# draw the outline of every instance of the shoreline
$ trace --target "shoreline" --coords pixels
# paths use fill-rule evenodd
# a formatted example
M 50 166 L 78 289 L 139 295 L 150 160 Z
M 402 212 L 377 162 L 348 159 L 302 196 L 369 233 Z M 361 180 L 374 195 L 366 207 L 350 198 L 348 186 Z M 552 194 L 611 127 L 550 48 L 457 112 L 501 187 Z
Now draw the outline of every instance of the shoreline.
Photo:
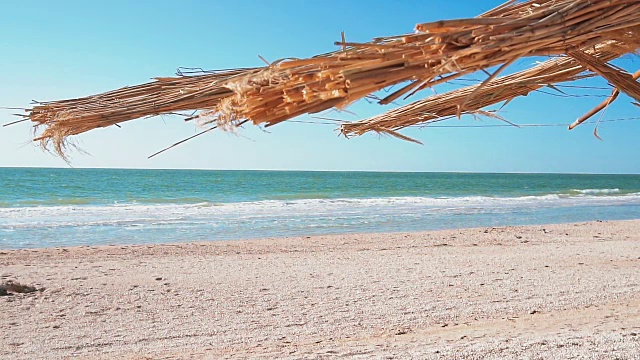
M 73 251 L 90 250 L 97 252 L 116 249 L 125 250 L 140 248 L 150 249 L 154 247 L 163 248 L 179 246 L 198 246 L 243 244 L 248 247 L 253 243 L 285 244 L 311 240 L 318 240 L 324 243 L 338 241 L 334 238 L 355 237 L 364 242 L 376 242 L 382 237 L 395 238 L 405 236 L 425 236 L 432 238 L 434 234 L 449 233 L 460 231 L 484 231 L 488 229 L 498 230 L 520 228 L 541 228 L 557 226 L 577 226 L 602 223 L 625 223 L 640 222 L 640 218 L 636 219 L 622 219 L 548 223 L 540 224 L 536 223 L 511 225 L 495 225 L 464 227 L 458 227 L 412 231 L 393 231 L 346 233 L 332 233 L 313 235 L 295 236 L 297 235 L 287 236 L 237 238 L 214 240 L 179 241 L 171 242 L 133 243 L 96 244 L 92 245 L 67 245 L 43 247 L 13 248 L 0 248 L 0 261 L 2 256 L 10 253 L 29 252 L 46 252 L 50 250 L 64 250 L 64 252 Z M 456 237 L 453 242 L 463 242 Z
M 411 229 L 404 231 L 399 231 L 394 228 L 372 232 L 367 231 L 318 233 L 310 232 L 303 235 L 294 233 L 293 234 L 265 236 L 223 237 L 217 238 L 213 236 L 209 239 L 187 240 L 175 239 L 159 242 L 130 242 L 126 241 L 120 242 L 104 241 L 91 244 L 72 244 L 64 243 L 60 244 L 49 242 L 49 246 L 2 247 L 0 242 L 0 253 L 32 250 L 90 248 L 92 249 L 120 247 L 139 247 L 199 244 L 221 243 L 232 242 L 276 241 L 280 239 L 297 239 L 352 236 L 367 237 L 372 236 L 377 237 L 382 235 L 391 236 L 395 234 L 410 234 L 415 235 L 438 232 L 454 232 L 460 230 L 467 230 L 491 228 L 533 227 L 606 222 L 627 222 L 640 221 L 640 217 L 634 216 L 618 216 L 614 217 L 600 216 L 593 220 L 594 216 L 589 216 L 584 219 L 573 219 L 569 221 L 565 219 L 554 221 L 515 221 L 510 225 L 499 223 L 474 223 L 468 227 L 463 227 L 452 225 L 422 229 Z
M 236 358 L 313 358 L 338 356 L 444 358 L 500 358 L 517 356 L 548 357 L 592 356 L 630 358 L 640 353 L 640 275 L 640 220 L 475 228 L 408 233 L 350 234 L 266 239 L 132 245 L 110 245 L 55 248 L 0 250 L 0 280 L 13 280 L 45 289 L 40 292 L 0 297 L 0 350 L 17 358 L 49 357 L 126 358 Z
M 510 225 L 494 225 L 465 227 L 461 228 L 457 227 L 414 231 L 392 231 L 349 233 L 330 233 L 317 235 L 258 237 L 208 240 L 138 243 L 125 243 L 82 245 L 16 248 L 0 248 L 0 262 L 3 255 L 10 255 L 14 253 L 30 252 L 45 253 L 51 251 L 61 251 L 65 253 L 73 253 L 94 254 L 107 251 L 112 255 L 120 254 L 124 255 L 132 251 L 144 249 L 148 250 L 136 253 L 141 254 L 154 255 L 154 248 L 167 250 L 177 246 L 182 248 L 191 247 L 207 247 L 214 246 L 227 247 L 236 244 L 250 250 L 253 246 L 265 245 L 269 246 L 276 245 L 284 246 L 291 245 L 300 245 L 300 241 L 307 243 L 314 240 L 326 244 L 332 243 L 344 238 L 354 238 L 362 243 L 379 241 L 383 238 L 396 239 L 408 236 L 415 237 L 427 237 L 430 241 L 434 241 L 436 235 L 442 237 L 457 232 L 475 232 L 512 230 L 519 228 L 537 228 L 541 229 L 559 226 L 578 226 L 614 223 L 633 223 L 637 222 L 640 227 L 640 218 L 636 219 L 622 219 L 548 223 L 541 224 L 537 223 Z M 458 245 L 463 245 L 464 241 L 454 236 L 450 241 Z M 449 246 L 448 242 L 443 245 L 434 243 L 433 246 Z

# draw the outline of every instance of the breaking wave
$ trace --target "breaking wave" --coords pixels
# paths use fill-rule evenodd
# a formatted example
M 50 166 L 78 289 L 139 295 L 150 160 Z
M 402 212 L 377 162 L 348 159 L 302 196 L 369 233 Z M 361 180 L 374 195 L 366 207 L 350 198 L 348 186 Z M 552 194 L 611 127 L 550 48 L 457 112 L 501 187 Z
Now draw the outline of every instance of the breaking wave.
M 616 188 L 612 188 L 614 189 L 573 189 L 572 192 L 585 195 L 605 195 L 616 194 L 620 193 L 620 189 Z

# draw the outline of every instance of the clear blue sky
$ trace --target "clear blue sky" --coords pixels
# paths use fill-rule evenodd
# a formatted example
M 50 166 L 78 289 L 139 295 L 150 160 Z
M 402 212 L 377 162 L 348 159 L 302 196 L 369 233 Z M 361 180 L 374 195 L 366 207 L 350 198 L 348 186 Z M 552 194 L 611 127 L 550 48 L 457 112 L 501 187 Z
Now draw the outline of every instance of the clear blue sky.
M 472 17 L 497 5 L 503 1 L 257 1 L 25 1 L 3 2 L 0 17 L 0 106 L 26 107 L 32 99 L 51 100 L 78 97 L 148 81 L 153 76 L 171 76 L 179 66 L 213 69 L 263 65 L 258 55 L 270 60 L 293 56 L 305 57 L 333 50 L 342 30 L 350 41 L 367 41 L 373 37 L 411 32 L 415 24 L 447 18 Z M 571 132 L 562 127 L 520 128 L 456 128 L 409 129 L 403 132 L 422 141 L 422 146 L 392 138 L 369 135 L 348 140 L 338 136 L 333 126 L 286 123 L 268 129 L 269 134 L 253 126 L 242 129 L 239 136 L 214 131 L 150 160 L 148 155 L 199 130 L 177 118 L 168 117 L 131 121 L 118 128 L 99 129 L 76 137 L 79 145 L 91 155 L 72 152 L 72 164 L 77 167 L 351 170 L 413 171 L 548 172 L 640 173 L 639 148 L 640 120 L 601 123 L 599 133 L 605 141 L 599 141 L 592 135 L 593 125 L 585 125 Z M 602 100 L 590 97 L 567 99 L 539 93 L 510 103 L 501 115 L 516 123 L 570 123 Z M 24 123 L 0 129 L 0 166 L 66 166 L 62 160 L 41 150 L 29 142 L 32 128 Z M 640 114 L 625 95 L 605 113 L 604 119 L 629 118 Z M 351 108 L 361 119 L 383 111 L 379 105 L 361 103 Z M 500 124 L 495 120 L 485 119 L 480 122 L 465 118 L 441 123 L 453 125 Z M 629 57 L 619 63 L 634 72 L 640 65 L 637 59 Z M 14 120 L 10 111 L 0 111 L 0 124 Z M 525 59 L 518 66 L 531 66 L 536 59 Z M 591 85 L 607 85 L 602 81 L 589 81 Z

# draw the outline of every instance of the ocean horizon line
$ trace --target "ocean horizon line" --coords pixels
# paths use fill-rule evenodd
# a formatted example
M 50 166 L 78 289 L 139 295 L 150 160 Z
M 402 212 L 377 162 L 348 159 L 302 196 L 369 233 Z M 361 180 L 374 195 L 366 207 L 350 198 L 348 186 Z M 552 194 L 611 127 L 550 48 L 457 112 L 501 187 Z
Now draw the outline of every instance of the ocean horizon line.
M 510 172 L 490 171 L 442 171 L 398 170 L 352 170 L 300 169 L 226 169 L 204 168 L 155 168 L 151 167 L 147 168 L 125 167 L 71 167 L 31 166 L 0 166 L 0 169 L 18 169 L 73 170 L 99 170 L 164 171 L 201 171 L 248 172 L 287 172 L 310 173 L 367 173 L 390 174 L 464 174 L 513 175 L 640 175 L 640 172 L 617 173 L 597 172 L 542 172 L 514 171 Z

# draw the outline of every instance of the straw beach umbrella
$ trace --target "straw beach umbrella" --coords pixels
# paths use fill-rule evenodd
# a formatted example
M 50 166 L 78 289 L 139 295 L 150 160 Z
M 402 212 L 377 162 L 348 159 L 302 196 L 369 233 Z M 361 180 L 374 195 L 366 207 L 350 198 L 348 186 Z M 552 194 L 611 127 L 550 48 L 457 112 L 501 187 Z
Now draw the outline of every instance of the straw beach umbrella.
M 640 86 L 636 81 L 638 75 L 612 65 L 610 61 L 626 54 L 635 53 L 640 47 L 640 0 L 540 0 L 518 1 L 512 0 L 474 18 L 447 20 L 415 25 L 415 33 L 377 38 L 365 43 L 347 42 L 343 34 L 337 51 L 305 59 L 287 58 L 260 67 L 184 74 L 77 99 L 35 103 L 23 116 L 38 128 L 43 127 L 34 140 L 64 156 L 67 137 L 91 130 L 145 117 L 188 111 L 198 111 L 187 120 L 196 120 L 200 125 L 228 129 L 249 122 L 258 125 L 271 126 L 304 114 L 313 114 L 333 108 L 344 109 L 351 104 L 383 89 L 399 86 L 397 90 L 378 100 L 382 105 L 414 95 L 419 91 L 474 73 L 483 72 L 488 75 L 479 84 L 428 97 L 370 118 L 341 124 L 340 132 L 348 137 L 373 132 L 384 133 L 411 140 L 397 131 L 409 126 L 426 123 L 464 114 L 480 114 L 496 116 L 484 110 L 488 106 L 523 96 L 546 86 L 598 75 L 607 80 L 613 88 L 612 96 L 577 122 L 574 126 L 608 105 L 622 92 L 640 103 Z M 528 69 L 505 75 L 507 69 L 521 58 L 547 56 L 548 60 Z

